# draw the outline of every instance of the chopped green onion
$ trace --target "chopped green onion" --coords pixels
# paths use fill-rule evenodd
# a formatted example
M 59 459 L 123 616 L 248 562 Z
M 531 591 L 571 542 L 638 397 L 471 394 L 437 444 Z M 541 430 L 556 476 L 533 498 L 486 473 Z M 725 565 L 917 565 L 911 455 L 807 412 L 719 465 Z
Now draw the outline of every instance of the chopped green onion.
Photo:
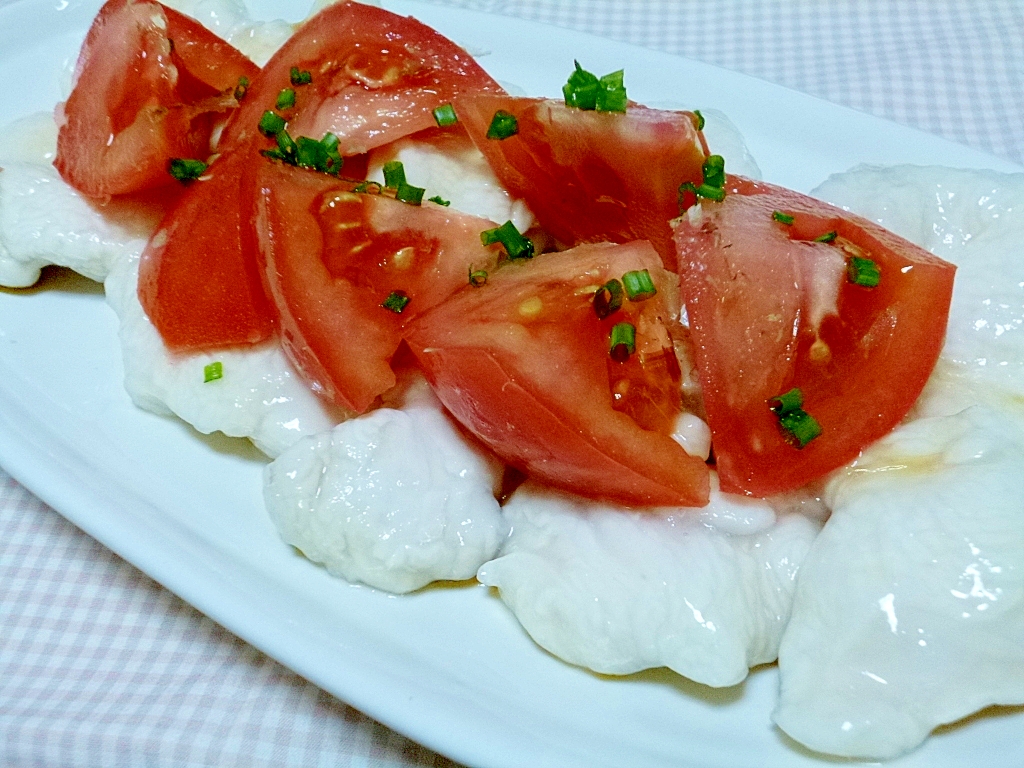
M 597 95 L 600 85 L 599 80 L 594 74 L 582 69 L 578 61 L 574 61 L 575 68 L 563 88 L 563 94 L 566 106 L 587 110 L 596 110 Z
M 208 383 L 223 378 L 223 367 L 222 362 L 216 361 L 209 364 L 204 367 L 204 383 Z
M 685 182 L 679 186 L 678 192 L 680 209 L 685 211 L 684 202 L 684 196 L 686 192 L 692 192 L 699 198 L 705 198 L 720 202 L 726 197 L 725 186 L 726 177 L 724 168 L 726 163 L 721 155 L 710 155 L 702 165 L 702 171 L 703 181 L 700 185 L 696 185 L 691 182 Z
M 713 154 L 708 157 L 702 165 L 702 169 L 704 184 L 724 190 L 726 180 L 725 167 L 725 161 L 723 156 Z
M 876 287 L 880 281 L 880 271 L 876 262 L 870 259 L 852 256 L 847 265 L 847 274 L 849 282 L 861 286 L 871 288 Z
M 771 407 L 773 411 L 780 415 L 784 415 L 795 410 L 801 409 L 803 404 L 803 397 L 800 388 L 794 388 L 786 392 L 771 400 Z
M 512 221 L 508 221 L 499 227 L 481 232 L 481 241 L 484 246 L 499 242 L 503 245 L 510 260 L 525 258 L 532 258 L 534 254 L 534 246 L 531 240 L 523 236 L 516 228 Z
M 724 187 L 719 187 L 711 185 L 705 183 L 698 187 L 697 192 L 700 196 L 720 202 L 725 199 L 726 193 Z
M 406 183 L 406 177 L 403 162 L 395 160 L 383 164 L 384 187 L 391 189 L 396 189 L 401 185 Z
M 804 448 L 809 442 L 822 434 L 822 429 L 817 420 L 803 409 L 803 396 L 799 388 L 794 388 L 789 391 L 773 399 L 770 406 L 772 411 L 777 415 L 781 429 L 800 449 Z
M 292 85 L 298 86 L 310 84 L 312 80 L 311 73 L 307 70 L 302 70 L 300 71 L 298 67 L 290 67 L 290 81 Z
M 452 201 L 446 200 L 436 195 L 429 198 L 427 200 L 436 204 L 446 207 L 450 206 L 451 202 Z
M 499 140 L 504 140 L 518 133 L 518 123 L 516 117 L 512 114 L 503 110 L 497 110 L 493 117 L 486 134 L 486 139 Z
M 323 165 L 317 165 L 317 170 L 337 176 L 342 168 L 344 161 L 338 150 L 339 140 L 337 136 L 332 133 L 328 132 L 323 137 L 320 142 L 323 152 Z
M 310 169 L 335 176 L 339 174 L 344 161 L 337 151 L 338 141 L 337 137 L 330 133 L 325 134 L 324 138 L 318 141 L 302 135 L 295 141 L 283 127 L 275 134 L 278 147 L 260 151 L 263 156 L 292 165 Z
M 794 216 L 787 214 L 779 210 L 775 210 L 772 215 L 772 218 L 776 221 L 786 225 L 792 225 L 795 220 Z
M 822 434 L 822 428 L 815 418 L 800 408 L 799 410 L 780 416 L 779 421 L 780 426 L 795 442 L 800 449 L 804 448 L 809 442 Z
M 600 91 L 598 101 L 598 111 L 605 112 L 625 113 L 627 111 L 628 101 L 626 92 L 623 88 L 621 91 Z
M 326 166 L 326 150 L 319 141 L 305 136 L 300 136 L 296 142 L 295 163 L 302 167 L 318 169 L 321 166 Z
M 261 133 L 268 137 L 273 137 L 286 127 L 286 122 L 284 118 L 272 111 L 268 110 L 263 113 L 258 126 Z
M 696 129 L 701 132 L 704 128 L 706 123 L 705 119 L 702 114 L 699 110 L 693 110 L 693 114 L 696 116 L 697 120 Z
M 410 297 L 403 291 L 392 291 L 381 305 L 382 307 L 391 311 L 397 314 L 401 314 L 410 301 Z
M 695 188 L 694 191 L 698 196 L 720 202 L 725 198 L 726 194 L 724 188 L 713 186 L 705 183 Z
M 208 166 L 205 162 L 193 159 L 175 158 L 170 160 L 168 169 L 171 176 L 182 183 L 187 183 L 199 178 L 206 170 Z
M 303 168 L 309 168 L 322 173 L 328 173 L 336 177 L 345 161 L 338 154 L 338 138 L 332 133 L 328 133 L 320 141 L 306 136 L 300 136 L 296 147 L 295 164 Z
M 421 205 L 425 190 L 424 188 L 416 187 L 408 184 L 403 181 L 398 185 L 395 196 L 397 200 L 414 205 Z
M 448 103 L 435 108 L 432 112 L 436 122 L 439 127 L 449 127 L 456 124 L 458 120 L 457 116 L 451 103 Z
M 359 193 L 376 194 L 381 194 L 383 188 L 379 183 L 372 181 L 362 181 L 353 188 L 353 192 Z
M 241 76 L 234 91 L 234 98 L 238 101 L 242 101 L 246 96 L 250 82 L 246 76 Z
M 282 89 L 279 93 L 275 105 L 277 110 L 284 110 L 293 108 L 295 105 L 295 91 L 289 88 L 287 89 Z
M 623 83 L 624 70 L 619 70 L 603 76 L 599 80 L 600 87 L 597 94 L 596 107 L 597 111 L 625 113 L 628 102 L 626 90 Z
M 815 238 L 814 237 L 814 242 L 825 243 L 830 243 L 834 241 L 837 236 L 837 232 L 834 230 L 825 233 Z
M 601 320 L 611 315 L 621 307 L 623 291 L 622 284 L 616 279 L 612 279 L 598 289 L 593 298 L 593 305 L 595 312 Z
M 276 139 L 278 147 L 286 162 L 295 164 L 296 151 L 297 147 L 296 143 L 292 138 L 286 129 L 283 129 L 276 134 Z
M 627 93 L 623 83 L 623 70 L 612 72 L 600 78 L 582 68 L 578 61 L 574 61 L 574 69 L 562 90 L 566 106 L 586 110 L 594 110 L 608 112 L 625 112 L 628 102 Z
M 635 328 L 632 324 L 625 322 L 615 324 L 610 333 L 609 351 L 612 358 L 618 362 L 625 362 L 635 351 Z
M 469 285 L 476 287 L 481 287 L 487 283 L 488 272 L 484 270 L 473 270 L 472 266 L 469 267 Z
M 624 274 L 622 280 L 627 295 L 630 301 L 642 301 L 653 297 L 657 292 L 648 270 L 631 271 Z

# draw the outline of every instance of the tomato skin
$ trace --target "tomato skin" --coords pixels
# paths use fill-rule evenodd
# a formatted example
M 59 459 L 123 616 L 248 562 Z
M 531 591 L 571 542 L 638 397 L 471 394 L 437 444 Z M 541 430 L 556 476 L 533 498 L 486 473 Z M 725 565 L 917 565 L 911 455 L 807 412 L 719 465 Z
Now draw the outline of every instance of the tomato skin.
M 544 228 L 565 245 L 609 241 L 620 243 L 646 239 L 652 243 L 668 269 L 675 269 L 676 256 L 669 221 L 679 215 L 678 188 L 685 181 L 700 184 L 706 155 L 692 113 L 655 110 L 631 103 L 625 114 L 588 111 L 567 107 L 562 101 L 483 94 L 461 97 L 456 103 L 457 114 L 479 149 L 483 152 L 502 184 L 515 196 L 525 200 Z M 518 133 L 504 140 L 487 139 L 486 134 L 496 110 L 503 110 L 517 117 Z
M 167 36 L 173 43 L 172 57 L 179 70 L 185 70 L 189 75 L 215 92 L 234 91 L 243 76 L 251 82 L 260 73 L 260 68 L 234 47 L 208 30 L 197 21 L 167 6 L 161 5 L 167 24 Z
M 296 87 L 296 112 L 289 116 L 289 133 L 319 139 L 328 131 L 338 136 L 341 156 L 360 154 L 401 137 L 437 125 L 431 111 L 464 93 L 504 91 L 464 50 L 421 22 L 375 7 L 346 1 L 328 7 L 306 22 L 266 64 L 259 80 L 252 84 L 242 106 L 226 126 L 221 145 L 229 147 L 254 135 L 262 112 L 273 109 L 280 89 L 293 87 L 289 79 L 292 66 L 311 72 L 312 83 Z
M 638 242 L 626 245 L 597 244 L 501 266 L 482 288 L 467 287 L 414 322 L 405 339 L 438 396 L 452 415 L 510 465 L 555 487 L 628 505 L 702 505 L 708 502 L 709 476 L 705 462 L 690 456 L 665 433 L 641 428 L 631 417 L 615 408 L 608 339 L 609 327 L 628 317 L 638 327 L 638 348 L 643 345 L 644 320 L 668 319 L 669 311 L 661 295 L 641 303 L 626 303 L 623 310 L 601 321 L 592 307 L 593 288 L 634 269 L 649 269 L 656 286 L 671 286 L 673 281 L 648 243 Z
M 429 202 L 417 207 L 385 196 L 352 192 L 353 183 L 265 161 L 258 171 L 255 222 L 266 287 L 279 310 L 283 345 L 290 357 L 318 393 L 351 410 L 362 413 L 396 382 L 389 362 L 401 343 L 403 326 L 468 283 L 469 269 L 492 269 L 499 257 L 499 246 L 482 246 L 479 233 L 496 225 L 492 222 L 452 211 Z M 402 291 L 411 299 L 400 314 L 381 306 L 393 291 Z
M 724 203 L 702 202 L 703 216 L 693 223 L 685 215 L 674 223 L 682 286 L 722 490 L 764 496 L 798 488 L 853 460 L 864 447 L 890 431 L 905 416 L 921 392 L 941 352 L 956 268 L 867 220 L 801 194 L 760 182 L 731 177 Z M 801 389 L 805 410 L 821 424 L 823 434 L 799 450 L 783 433 L 768 401 L 794 387 Z M 876 288 L 857 287 L 846 279 L 844 249 L 874 260 L 882 271 Z M 840 284 L 832 299 L 837 313 L 821 309 L 821 286 Z M 772 219 L 775 210 L 795 217 L 790 227 Z M 813 238 L 836 231 L 835 244 L 813 243 Z M 839 273 L 830 264 L 839 257 Z
M 265 293 L 257 260 L 245 255 L 254 252 L 247 239 L 249 226 L 242 226 L 242 202 L 251 196 L 254 185 L 252 162 L 247 152 L 224 154 L 213 162 L 200 180 L 193 181 L 166 215 L 141 256 L 138 294 L 143 308 L 168 348 L 176 352 L 193 351 L 260 342 L 273 335 L 277 313 Z
M 210 137 L 215 122 L 238 104 L 230 93 L 222 92 L 220 77 L 211 72 L 243 72 L 254 78 L 259 69 L 236 50 L 197 23 L 158 3 L 144 0 L 109 0 L 101 9 L 89 31 L 78 59 L 75 88 L 58 112 L 59 134 L 55 166 L 65 180 L 86 195 L 99 199 L 177 183 L 168 173 L 168 163 L 173 157 L 206 158 L 210 151 Z
M 194 183 L 160 228 L 171 235 L 171 240 L 149 245 L 143 260 L 140 300 L 169 347 L 178 350 L 208 349 L 263 340 L 273 333 L 278 316 L 274 304 L 254 276 L 262 271 L 251 229 L 255 189 L 254 170 L 264 165 L 259 151 L 275 144 L 256 130 L 263 112 L 274 107 L 280 90 L 294 87 L 297 105 L 284 113 L 291 135 L 321 137 L 327 129 L 339 135 L 339 150 L 346 159 L 343 175 L 360 179 L 365 173 L 365 156 L 352 156 L 364 147 L 387 143 L 419 129 L 435 125 L 432 109 L 464 91 L 501 89 L 462 49 L 418 22 L 365 5 L 346 3 L 329 7 L 302 26 L 251 82 L 241 105 L 227 122 L 219 143 L 220 156 L 208 173 L 213 180 Z M 375 89 L 354 84 L 343 71 L 353 54 L 399 46 L 407 69 L 401 78 Z M 350 401 L 317 364 L 317 355 L 308 355 L 285 337 L 294 357 L 307 360 L 304 369 L 328 396 L 357 411 L 367 407 L 364 393 L 352 393 Z M 353 121 L 320 125 L 323 115 L 351 107 Z M 291 67 L 311 70 L 313 80 L 309 85 L 293 86 L 290 80 Z M 371 391 L 391 376 L 386 362 L 378 366 L 378 385 L 368 386 Z M 200 48 L 181 51 L 184 58 L 204 58 Z M 231 70 L 221 75 L 233 88 L 239 72 Z M 375 111 L 384 104 L 396 114 L 386 119 Z M 230 172 L 251 183 L 231 186 Z M 217 210 L 216 219 L 205 219 L 203 206 Z M 188 21 L 167 16 L 175 24 Z M 285 331 L 295 331 L 286 321 Z

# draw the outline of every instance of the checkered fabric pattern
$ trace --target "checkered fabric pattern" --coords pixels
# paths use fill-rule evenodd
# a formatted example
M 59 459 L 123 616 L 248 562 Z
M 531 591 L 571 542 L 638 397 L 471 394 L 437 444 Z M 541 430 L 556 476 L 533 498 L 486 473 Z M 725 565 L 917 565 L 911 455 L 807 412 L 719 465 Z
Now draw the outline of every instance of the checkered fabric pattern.
M 456 765 L 377 724 L 239 640 L 66 521 L 0 470 L 0 766 L 234 766 L 278 768 L 282 766 L 360 766 L 376 768 Z
M 983 0 L 649 0 L 439 0 L 441 4 L 525 18 L 594 34 L 718 65 L 947 138 L 1024 164 L 1024 2 Z
M 298 677 L 222 629 L 68 523 L 0 470 L 0 766 L 305 766 L 451 766 L 455 764 L 391 732 Z M 444 4 L 542 21 L 686 56 L 747 73 L 1024 163 L 1024 4 L 954 0 L 698 0 L 436 0 Z

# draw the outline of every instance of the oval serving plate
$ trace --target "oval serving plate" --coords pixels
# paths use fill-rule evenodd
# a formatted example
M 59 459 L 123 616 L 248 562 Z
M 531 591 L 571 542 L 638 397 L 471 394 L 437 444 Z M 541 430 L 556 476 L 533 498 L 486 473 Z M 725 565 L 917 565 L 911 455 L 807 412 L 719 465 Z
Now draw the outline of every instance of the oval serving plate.
M 716 692 L 660 670 L 612 680 L 563 664 L 535 646 L 497 599 L 479 586 L 427 590 L 399 598 L 342 582 L 301 558 L 278 538 L 262 506 L 261 475 L 265 460 L 244 441 L 199 435 L 182 423 L 135 409 L 123 389 L 116 320 L 97 286 L 66 279 L 29 291 L 0 291 L 0 465 L 68 519 L 222 625 L 318 685 L 389 726 L 452 758 L 480 768 L 503 766 L 823 766 L 834 762 L 801 750 L 770 724 L 778 679 L 774 668 L 757 669 L 743 685 Z M 494 76 L 534 94 L 557 95 L 574 58 L 584 57 L 588 69 L 604 72 L 625 67 L 631 99 L 724 110 L 740 128 L 768 180 L 804 191 L 857 163 L 919 163 L 1020 170 L 1008 162 L 754 79 L 683 59 L 534 23 L 412 2 L 387 2 L 387 8 L 419 18 L 468 48 Z M 79 0 L 16 0 L 0 8 L 0 123 L 55 105 L 65 63 L 73 60 L 99 3 Z M 896 766 L 1009 765 L 1024 761 L 1020 714 L 981 717 L 936 735 Z M 260 3 L 257 17 L 300 19 L 308 7 L 282 0 L 282 4 Z

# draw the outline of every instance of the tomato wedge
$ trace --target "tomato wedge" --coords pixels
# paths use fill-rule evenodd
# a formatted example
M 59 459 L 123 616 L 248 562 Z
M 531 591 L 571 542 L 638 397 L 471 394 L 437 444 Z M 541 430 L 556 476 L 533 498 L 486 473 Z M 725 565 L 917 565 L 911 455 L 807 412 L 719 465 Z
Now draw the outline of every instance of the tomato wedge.
M 223 154 L 212 163 L 200 179 L 193 182 L 170 210 L 145 248 L 141 259 L 138 290 L 140 302 L 168 348 L 180 352 L 256 343 L 269 338 L 275 330 L 276 312 L 265 292 L 258 261 L 246 255 L 255 252 L 248 227 L 241 227 L 243 201 L 251 208 L 255 166 L 248 152 Z
M 168 162 L 176 157 L 204 159 L 210 154 L 210 138 L 215 122 L 237 105 L 232 93 L 240 76 L 255 77 L 258 67 L 203 26 L 152 0 L 110 0 L 101 9 L 87 35 L 77 63 L 75 88 L 57 115 L 60 126 L 55 166 L 67 182 L 90 197 L 101 198 L 177 183 L 168 172 Z
M 251 85 L 243 105 L 223 132 L 222 145 L 229 147 L 254 135 L 262 113 L 274 109 L 280 90 L 290 88 L 296 91 L 295 109 L 283 112 L 293 136 L 305 135 L 319 140 L 328 131 L 338 136 L 341 156 L 360 154 L 401 137 L 437 125 L 431 111 L 462 94 L 504 91 L 464 50 L 420 21 L 361 3 L 345 2 L 330 6 L 307 21 L 264 67 L 261 77 Z M 296 86 L 291 80 L 292 69 L 309 73 L 310 83 Z
M 167 24 L 167 37 L 172 43 L 171 59 L 179 71 L 179 78 L 183 75 L 191 79 L 191 83 L 184 83 L 179 80 L 179 91 L 198 85 L 200 93 L 205 88 L 215 93 L 234 92 L 244 78 L 252 82 L 261 69 L 239 51 L 195 20 L 167 6 L 161 5 Z
M 282 340 L 287 353 L 319 393 L 356 412 L 363 412 L 396 382 L 389 362 L 401 343 L 403 326 L 468 283 L 471 269 L 491 270 L 500 256 L 498 246 L 482 246 L 480 233 L 497 225 L 487 220 L 454 212 L 428 201 L 419 207 L 381 195 L 353 192 L 354 183 L 266 161 L 257 173 L 256 226 L 266 283 L 280 313 Z
M 568 107 L 561 101 L 484 94 L 461 97 L 456 104 L 457 113 L 478 148 L 483 152 L 501 182 L 513 195 L 526 201 L 544 229 L 567 246 L 588 242 L 648 240 L 653 244 L 667 268 L 674 269 L 676 257 L 669 221 L 679 215 L 678 188 L 684 182 L 702 183 L 705 150 L 693 113 L 656 110 L 631 103 L 624 114 L 581 110 Z M 505 140 L 487 139 L 490 123 L 499 109 L 515 116 L 519 131 Z
M 273 303 L 252 278 L 260 269 L 250 234 L 254 186 L 231 182 L 263 164 L 259 151 L 275 147 L 275 141 L 260 134 L 257 127 L 265 111 L 274 110 L 281 90 L 295 91 L 295 106 L 276 112 L 288 121 L 287 129 L 293 137 L 321 138 L 329 130 L 339 137 L 339 152 L 347 158 L 342 173 L 358 179 L 365 171 L 365 159 L 351 156 L 436 123 L 431 111 L 460 93 L 501 89 L 460 47 L 417 21 L 359 3 L 343 3 L 328 8 L 306 22 L 251 81 L 241 107 L 234 112 L 222 134 L 218 149 L 221 154 L 204 179 L 191 185 L 160 228 L 162 236 L 150 243 L 143 256 L 140 300 L 168 346 L 177 350 L 207 349 L 262 340 L 272 334 L 277 318 Z M 291 82 L 292 69 L 309 73 L 310 83 L 298 86 Z M 347 403 L 322 372 L 313 377 Z M 206 218 L 206 209 L 216 211 L 216 218 Z M 363 408 L 363 396 L 352 395 L 359 404 Z M 386 380 L 386 365 L 378 370 Z
M 702 202 L 701 215 L 679 217 L 674 226 L 681 273 L 681 291 L 686 308 L 722 490 L 764 497 L 797 488 L 854 459 L 862 448 L 895 428 L 917 399 L 941 352 L 956 268 L 867 220 L 804 195 L 764 183 L 730 177 L 724 203 Z M 775 398 L 797 387 L 802 394 L 802 410 L 817 421 L 822 433 L 801 447 L 799 438 L 782 427 Z M 871 261 L 880 277 L 875 287 L 854 283 L 855 259 Z
M 672 323 L 675 278 L 661 268 L 660 259 L 648 242 L 624 245 L 596 244 L 502 265 L 482 288 L 468 287 L 413 322 L 405 338 L 435 391 L 452 415 L 511 465 L 560 489 L 630 505 L 705 505 L 709 499 L 709 474 L 705 462 L 690 456 L 664 432 L 666 412 L 678 414 L 680 394 L 679 373 L 667 329 Z M 642 302 L 624 301 L 621 309 L 601 320 L 594 309 L 594 292 L 612 278 L 621 280 L 626 272 L 645 269 L 650 273 L 659 294 Z M 610 357 L 609 330 L 620 322 L 629 322 L 636 330 L 636 350 L 626 365 Z M 651 409 L 624 404 L 635 396 L 648 401 L 661 399 L 651 430 L 633 419 Z M 663 401 L 668 392 L 674 393 L 674 402 Z

